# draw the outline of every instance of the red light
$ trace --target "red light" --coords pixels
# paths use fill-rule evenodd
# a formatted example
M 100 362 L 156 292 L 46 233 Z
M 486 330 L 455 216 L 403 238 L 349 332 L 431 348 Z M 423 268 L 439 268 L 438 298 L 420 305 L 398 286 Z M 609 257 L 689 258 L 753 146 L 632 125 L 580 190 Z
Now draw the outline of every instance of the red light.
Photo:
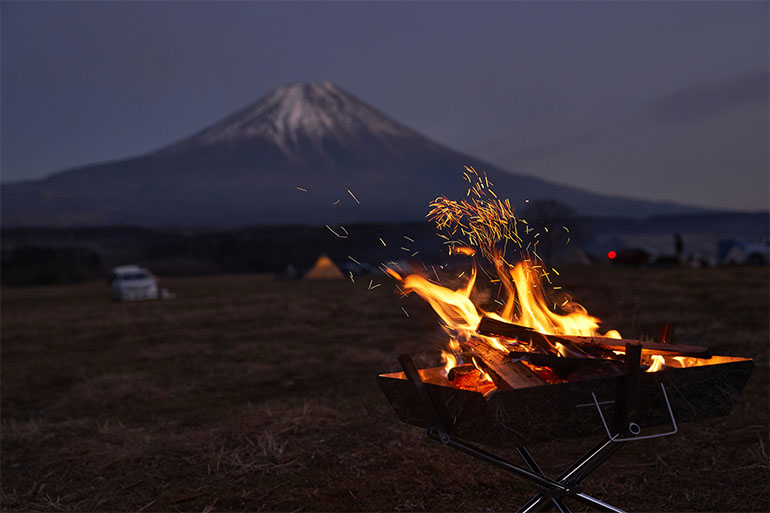
M 608 258 L 611 259 L 615 259 L 617 255 L 615 251 L 609 251 L 607 254 Z

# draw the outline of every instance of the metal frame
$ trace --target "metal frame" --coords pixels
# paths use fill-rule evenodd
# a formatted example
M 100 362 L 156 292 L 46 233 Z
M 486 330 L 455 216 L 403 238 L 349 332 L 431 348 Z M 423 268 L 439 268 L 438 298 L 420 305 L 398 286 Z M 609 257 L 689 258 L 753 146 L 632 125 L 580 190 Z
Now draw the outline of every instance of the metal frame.
M 641 370 L 641 345 L 627 344 L 626 349 L 626 372 L 616 389 L 616 409 L 612 431 L 605 418 L 600 405 L 594 393 L 594 402 L 608 437 L 595 446 L 553 480 L 546 476 L 524 446 L 516 449 L 529 469 L 514 464 L 454 437 L 448 428 L 451 424 L 442 404 L 433 400 L 410 356 L 401 354 L 399 361 L 405 373 L 426 413 L 431 426 L 427 432 L 427 437 L 535 483 L 541 490 L 519 509 L 517 513 L 529 513 L 539 511 L 548 511 L 554 508 L 561 513 L 571 513 L 563 499 L 570 498 L 601 511 L 625 513 L 623 510 L 582 492 L 582 481 L 625 444 L 632 441 L 671 435 L 677 432 L 677 426 L 665 388 L 661 386 L 673 427 L 672 431 L 639 437 L 641 429 L 634 421 L 638 399 Z

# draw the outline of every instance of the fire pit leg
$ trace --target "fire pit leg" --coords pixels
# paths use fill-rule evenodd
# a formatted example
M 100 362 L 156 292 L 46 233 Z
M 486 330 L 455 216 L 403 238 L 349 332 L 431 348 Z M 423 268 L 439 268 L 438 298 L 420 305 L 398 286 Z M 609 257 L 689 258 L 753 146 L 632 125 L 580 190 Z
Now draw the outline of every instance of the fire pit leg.
M 622 510 L 581 492 L 581 481 L 597 468 L 622 446 L 624 442 L 617 442 L 607 439 L 593 448 L 556 478 L 557 482 L 567 485 L 567 492 L 565 496 L 571 497 L 585 504 L 602 511 L 608 511 L 616 513 L 622 513 Z M 554 505 L 560 512 L 569 510 L 560 498 L 552 496 L 546 492 L 537 494 L 516 513 L 527 513 L 547 511 Z M 525 448 L 521 447 L 516 449 L 529 466 L 531 460 L 531 464 L 536 464 Z
M 531 513 L 537 511 L 546 511 L 550 510 L 550 506 L 546 504 L 547 497 L 542 494 L 537 494 L 521 508 L 516 513 Z
M 453 439 L 450 434 L 447 442 L 441 442 L 446 445 L 503 469 L 533 482 L 545 490 L 527 503 L 519 512 L 547 511 L 556 504 L 546 499 L 551 498 L 557 498 L 564 508 L 561 498 L 570 497 L 597 510 L 615 513 L 625 513 L 624 511 L 582 492 L 579 482 L 570 481 L 569 476 L 564 479 L 553 480 L 541 474 L 534 473 L 459 440 Z M 573 473 L 583 469 L 586 475 L 596 468 L 600 463 L 585 467 L 599 457 L 602 461 L 621 444 L 609 441 L 610 446 L 602 446 L 601 450 L 589 452 L 589 456 L 582 464 L 577 466 Z M 441 441 L 436 431 L 430 428 L 427 435 L 434 440 Z
M 625 511 L 615 507 L 600 500 L 583 493 L 570 494 L 569 496 L 579 501 L 600 511 L 604 511 L 612 513 L 626 513 Z M 531 513 L 537 511 L 549 511 L 552 504 L 557 504 L 547 502 L 548 497 L 542 494 L 538 494 L 520 509 L 516 513 Z M 566 508 L 565 504 L 560 500 L 556 499 L 561 506 Z M 561 510 L 557 505 L 557 509 Z M 551 497 L 552 500 L 556 498 Z M 566 511 L 570 511 L 568 508 Z
M 418 371 L 409 354 L 400 355 L 398 359 L 407 378 L 413 386 L 415 391 L 427 414 L 431 425 L 436 432 L 441 442 L 446 444 L 449 440 L 449 431 L 446 426 L 448 425 L 448 416 L 440 411 L 439 408 L 430 395 L 421 378 Z
M 600 466 L 613 454 L 622 447 L 625 442 L 614 442 L 610 438 L 598 444 L 561 474 L 556 480 L 574 483 L 579 483 Z
M 633 429 L 637 407 L 642 370 L 641 367 L 641 358 L 642 348 L 641 344 L 635 344 L 627 343 L 625 353 L 625 374 L 620 379 L 620 384 L 617 389 L 616 394 L 615 422 L 614 429 L 618 435 L 624 435 Z
M 529 452 L 525 447 L 518 447 L 517 451 L 527 465 L 532 471 L 544 476 L 546 476 Z M 563 502 L 560 498 L 554 497 L 550 497 L 550 501 L 555 508 L 561 513 L 571 513 L 571 511 Z M 544 494 L 539 494 L 534 498 L 536 500 L 531 507 L 535 507 L 542 502 L 545 498 Z M 526 507 L 518 511 L 523 511 Z
M 625 443 L 610 440 L 609 438 L 598 444 L 558 476 L 556 482 L 567 484 L 574 493 L 567 495 L 581 502 L 603 511 L 621 512 L 624 511 L 579 491 L 581 481 L 602 464 Z M 518 513 L 528 513 L 536 511 L 547 511 L 551 506 L 544 502 L 547 498 L 545 494 L 541 493 L 535 496 L 520 509 Z

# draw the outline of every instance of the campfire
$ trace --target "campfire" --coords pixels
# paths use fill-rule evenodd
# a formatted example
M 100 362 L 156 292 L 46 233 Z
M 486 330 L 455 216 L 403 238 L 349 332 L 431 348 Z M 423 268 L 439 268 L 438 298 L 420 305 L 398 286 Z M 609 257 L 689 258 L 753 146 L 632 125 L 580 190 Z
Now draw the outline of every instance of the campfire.
M 441 196 L 431 203 L 430 217 L 451 253 L 469 262 L 452 287 L 428 277 L 386 268 L 404 295 L 415 293 L 430 304 L 448 338 L 442 352 L 443 364 L 418 370 L 408 354 L 399 358 L 404 372 L 379 375 L 378 383 L 404 422 L 429 428 L 429 437 L 536 482 L 550 492 L 536 496 L 521 512 L 545 505 L 569 511 L 560 499 L 569 496 L 591 506 L 610 511 L 622 511 L 575 490 L 575 485 L 625 442 L 677 433 L 677 422 L 729 414 L 753 368 L 751 359 L 712 355 L 706 346 L 673 344 L 671 327 L 664 325 L 656 341 L 625 339 L 615 330 L 601 331 L 601 322 L 557 286 L 559 273 L 538 255 L 538 245 L 549 228 L 517 217 L 510 202 L 497 197 L 487 177 L 467 167 L 464 176 L 469 185 L 466 198 L 457 202 Z M 604 432 L 608 438 L 556 480 L 544 477 L 522 444 Z M 466 440 L 494 446 L 515 446 L 529 467 L 528 471 L 467 444 Z M 493 299 L 476 288 L 481 273 L 495 289 Z M 569 227 L 561 227 L 569 244 Z
M 516 216 L 510 202 L 497 197 L 488 178 L 469 167 L 463 175 L 469 183 L 467 199 L 456 201 L 441 197 L 432 202 L 429 217 L 441 232 L 451 253 L 468 256 L 473 259 L 464 284 L 455 289 L 444 286 L 418 274 L 403 275 L 387 267 L 387 272 L 399 282 L 404 294 L 415 293 L 427 301 L 438 316 L 449 339 L 442 353 L 445 363 L 442 375 L 445 385 L 488 394 L 497 389 L 511 389 L 567 382 L 604 376 L 616 376 L 623 373 L 626 344 L 640 345 L 642 352 L 641 366 L 645 372 L 657 372 L 665 369 L 693 367 L 725 362 L 724 357 L 712 357 L 706 347 L 671 344 L 671 330 L 666 326 L 657 342 L 623 339 L 617 330 L 600 331 L 600 320 L 590 315 L 585 308 L 560 291 L 561 287 L 554 284 L 560 273 L 541 260 L 537 250 L 541 233 L 534 225 Z M 473 299 L 480 266 L 479 257 L 491 268 L 490 282 L 498 285 L 497 310 L 486 310 Z M 518 257 L 518 263 L 510 263 L 511 255 Z

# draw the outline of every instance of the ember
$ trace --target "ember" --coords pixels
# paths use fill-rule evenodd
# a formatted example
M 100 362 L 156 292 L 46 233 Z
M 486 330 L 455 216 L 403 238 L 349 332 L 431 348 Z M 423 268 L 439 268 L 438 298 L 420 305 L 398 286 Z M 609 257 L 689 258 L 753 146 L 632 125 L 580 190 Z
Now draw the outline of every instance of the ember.
M 452 367 L 447 374 L 448 379 L 455 387 L 466 390 L 475 390 L 484 393 L 495 389 L 494 383 L 488 374 L 475 365 L 475 363 L 471 365 L 467 364 Z

